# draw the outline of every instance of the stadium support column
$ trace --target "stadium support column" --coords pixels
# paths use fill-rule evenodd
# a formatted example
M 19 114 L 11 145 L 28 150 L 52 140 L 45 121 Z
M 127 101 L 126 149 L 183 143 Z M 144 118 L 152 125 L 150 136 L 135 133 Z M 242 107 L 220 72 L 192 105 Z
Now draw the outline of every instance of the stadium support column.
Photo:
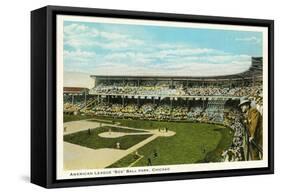
M 122 95 L 122 107 L 124 107 L 124 95 Z
M 84 91 L 84 98 L 85 108 L 87 104 L 87 99 L 86 88 Z
M 137 99 L 137 105 L 139 109 L 140 106 L 140 96 L 138 96 Z
M 202 98 L 203 104 L 203 111 L 205 108 L 205 102 L 204 98 Z
M 172 119 L 172 115 L 173 101 L 174 97 L 171 98 L 170 96 L 170 120 Z
M 74 103 L 74 95 L 72 93 L 72 106 Z

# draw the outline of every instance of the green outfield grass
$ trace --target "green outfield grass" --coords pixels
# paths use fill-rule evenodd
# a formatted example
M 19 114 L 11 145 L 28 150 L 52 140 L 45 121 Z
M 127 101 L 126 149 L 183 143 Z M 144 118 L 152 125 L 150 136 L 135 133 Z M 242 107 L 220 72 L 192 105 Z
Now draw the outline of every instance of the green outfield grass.
M 64 113 L 63 118 L 64 123 L 67 122 L 73 121 L 86 120 L 94 122 L 96 122 L 108 124 L 114 124 L 114 121 L 110 120 L 107 117 L 106 119 L 103 117 L 100 118 L 94 117 L 91 115 L 81 115 L 65 114 Z
M 83 131 L 82 131 L 67 135 L 64 136 L 64 141 L 75 144 L 95 149 L 104 148 L 116 148 L 116 143 L 119 142 L 120 144 L 120 149 L 127 149 L 151 136 L 147 134 L 130 136 L 131 135 L 115 138 L 105 138 L 98 136 L 98 134 L 104 132 L 108 132 L 110 128 L 112 132 L 118 131 L 119 132 L 124 132 L 128 133 L 141 132 L 139 131 L 115 127 L 103 126 L 105 127 L 96 128 L 92 130 L 91 129 L 90 135 L 88 131 L 89 130 Z
M 125 126 L 134 128 L 155 129 L 167 127 L 168 129 L 176 132 L 175 136 L 167 137 L 158 137 L 138 150 L 138 154 L 145 156 L 132 166 L 148 166 L 148 158 L 150 158 L 153 165 L 162 165 L 185 164 L 196 163 L 215 162 L 219 162 L 222 151 L 230 147 L 233 137 L 232 131 L 230 128 L 220 125 L 203 123 L 181 122 L 147 121 L 149 120 L 116 119 L 105 117 L 93 117 L 94 121 L 96 122 L 101 119 L 105 121 L 120 123 L 120 126 Z M 100 138 L 97 134 L 109 130 L 107 129 L 101 128 L 93 132 L 93 135 L 89 136 L 87 132 L 80 132 L 65 136 L 63 140 L 73 143 L 92 148 L 115 148 L 118 140 L 121 144 L 121 149 L 126 149 L 147 138 L 150 135 L 127 136 L 121 138 L 111 139 Z M 110 166 L 108 167 L 126 167 L 133 163 L 137 158 L 133 152 Z M 157 153 L 157 157 L 154 156 L 155 152 Z
M 219 125 L 199 123 L 190 123 L 168 122 L 149 121 L 131 120 L 118 120 L 122 125 L 132 127 L 149 129 L 153 129 L 161 127 L 166 127 L 170 130 L 175 131 L 177 135 L 170 137 L 159 137 L 153 141 L 147 144 L 138 150 L 139 154 L 145 156 L 133 166 L 148 166 L 148 158 L 150 158 L 153 165 L 163 165 L 184 164 L 206 162 L 218 162 L 220 158 L 220 155 L 224 149 L 228 148 L 231 144 L 233 135 L 230 129 Z M 134 153 L 127 156 L 109 167 L 128 167 L 135 159 Z M 153 156 L 156 151 L 157 157 Z

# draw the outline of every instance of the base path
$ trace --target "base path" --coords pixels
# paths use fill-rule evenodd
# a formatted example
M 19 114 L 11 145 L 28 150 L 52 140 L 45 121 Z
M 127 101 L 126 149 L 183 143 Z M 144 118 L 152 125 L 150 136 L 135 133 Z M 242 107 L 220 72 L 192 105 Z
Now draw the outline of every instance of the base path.
M 104 137 L 106 142 L 106 138 L 115 138 L 128 135 L 152 134 L 153 135 L 144 140 L 134 145 L 126 150 L 114 149 L 111 148 L 93 149 L 78 145 L 64 142 L 64 166 L 65 170 L 93 169 L 100 169 L 108 167 L 129 154 L 131 154 L 158 137 L 167 137 L 175 135 L 175 131 L 160 131 L 157 129 L 153 130 L 141 129 L 137 128 L 125 127 L 119 125 L 103 124 L 104 127 L 105 125 L 114 127 L 130 129 L 135 130 L 140 132 L 133 133 L 113 132 L 104 132 L 99 134 L 99 136 Z M 64 126 L 67 126 L 67 130 L 64 135 L 80 131 L 86 130 L 89 128 L 96 128 L 101 126 L 101 124 L 96 122 L 88 121 L 84 120 L 82 121 L 76 121 L 64 123 Z
M 102 123 L 95 122 L 84 120 L 80 120 L 82 121 L 73 121 L 64 123 L 64 129 L 65 127 L 64 135 L 65 135 L 77 132 L 86 130 L 90 128 L 95 128 L 100 127 L 105 125 Z
M 64 169 L 67 170 L 89 169 L 96 169 L 105 168 L 105 167 L 110 165 L 116 161 L 120 159 L 120 155 L 124 155 L 125 150 L 111 149 L 106 148 L 102 149 L 93 149 L 66 142 L 64 142 Z
M 149 132 L 137 133 L 133 133 L 117 132 L 102 132 L 104 133 L 99 133 L 98 136 L 105 138 L 117 138 L 130 135 L 146 135 L 153 134 Z

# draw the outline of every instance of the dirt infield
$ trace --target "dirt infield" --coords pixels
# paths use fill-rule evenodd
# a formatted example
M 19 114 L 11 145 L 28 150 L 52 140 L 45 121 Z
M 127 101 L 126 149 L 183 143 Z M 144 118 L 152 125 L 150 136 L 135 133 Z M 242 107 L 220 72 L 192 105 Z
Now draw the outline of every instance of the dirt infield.
M 101 123 L 84 120 L 80 120 L 82 121 L 73 121 L 64 123 L 64 129 L 65 127 L 64 135 L 70 134 L 73 133 L 80 131 L 86 130 L 90 128 L 96 128 L 104 125 Z
M 95 169 L 104 168 L 109 165 L 120 159 L 120 156 L 123 156 L 126 151 L 125 150 L 111 149 L 106 148 L 102 149 L 92 149 L 77 145 L 66 142 L 64 142 L 64 169 L 67 170 L 88 169 Z
M 110 126 L 122 128 L 132 129 L 140 132 L 133 133 L 115 132 L 105 132 L 98 135 L 106 139 L 107 138 L 116 138 L 128 135 L 153 134 L 150 137 L 140 142 L 126 150 L 115 149 L 107 148 L 97 149 L 93 149 L 66 142 L 64 142 L 64 166 L 65 170 L 91 169 L 98 169 L 105 168 L 111 165 L 129 154 L 134 152 L 139 149 L 143 146 L 160 136 L 164 136 L 167 137 L 175 135 L 175 132 L 171 131 L 159 131 L 158 129 L 152 130 L 131 128 L 127 127 L 123 127 L 119 125 L 102 124 L 104 126 Z M 65 135 L 85 130 L 89 128 L 93 129 L 101 126 L 100 123 L 84 120 L 82 121 L 75 121 L 64 123 L 64 126 L 67 128 L 63 135 Z
M 125 136 L 130 135 L 138 135 L 153 134 L 148 132 L 140 133 L 133 133 L 117 132 L 102 132 L 104 133 L 100 133 L 99 136 L 105 138 L 116 138 Z

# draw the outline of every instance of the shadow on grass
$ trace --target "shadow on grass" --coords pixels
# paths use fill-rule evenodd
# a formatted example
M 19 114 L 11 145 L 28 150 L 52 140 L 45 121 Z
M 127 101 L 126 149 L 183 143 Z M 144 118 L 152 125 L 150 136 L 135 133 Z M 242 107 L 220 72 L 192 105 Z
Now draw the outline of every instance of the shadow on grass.
M 233 136 L 233 132 L 231 132 L 225 128 L 218 128 L 213 130 L 216 131 L 220 132 L 222 136 L 216 148 L 212 151 L 208 152 L 203 160 L 200 160 L 195 163 L 205 163 L 216 162 L 220 162 L 221 160 L 221 155 L 223 151 L 224 150 L 230 147 L 232 143 Z

